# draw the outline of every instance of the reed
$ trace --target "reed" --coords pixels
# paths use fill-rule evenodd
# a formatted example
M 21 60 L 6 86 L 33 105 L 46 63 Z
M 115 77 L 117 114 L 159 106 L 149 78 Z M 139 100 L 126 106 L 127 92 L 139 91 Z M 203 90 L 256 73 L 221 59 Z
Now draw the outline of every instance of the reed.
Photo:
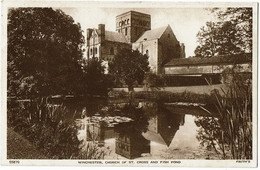
M 85 148 L 81 148 L 81 151 L 77 157 L 77 159 L 104 159 L 105 155 L 111 154 L 107 152 L 111 152 L 110 150 L 106 148 L 102 148 L 98 146 L 98 144 L 93 141 L 90 142 L 87 142 L 85 146 L 83 147 Z
M 233 71 L 230 77 L 231 77 L 228 87 L 229 87 L 227 91 L 222 90 L 221 96 L 218 90 L 213 90 L 212 95 L 216 98 L 215 104 L 216 112 L 211 114 L 212 116 L 209 121 L 204 118 L 197 120 L 196 124 L 200 124 L 198 125 L 205 129 L 200 132 L 200 139 L 211 141 L 210 143 L 217 152 L 220 150 L 223 159 L 229 158 L 229 154 L 231 159 L 252 159 L 252 83 L 251 79 L 247 77 L 246 79 L 240 74 Z M 218 145 L 218 147 L 215 146 Z
M 235 83 L 230 86 L 229 91 L 222 96 L 218 92 L 213 92 L 217 100 L 216 109 L 217 107 L 217 116 L 219 120 L 219 124 L 221 129 L 223 130 L 221 138 L 222 143 L 221 143 L 223 151 L 222 152 L 225 157 L 225 147 L 223 147 L 227 142 L 233 159 L 252 159 L 252 92 L 251 85 L 241 86 Z
M 78 131 L 74 118 L 76 112 L 72 113 L 63 105 L 56 105 L 48 103 L 47 100 L 42 100 L 38 103 L 27 103 L 20 106 L 16 103 L 11 103 L 8 107 L 8 126 L 13 128 L 17 132 L 27 139 L 44 155 L 48 158 L 53 159 L 78 159 L 82 158 L 93 159 L 102 158 L 104 155 L 104 153 L 100 151 L 98 146 L 94 145 L 88 146 L 88 149 L 83 152 L 80 147 L 82 143 L 77 137 Z

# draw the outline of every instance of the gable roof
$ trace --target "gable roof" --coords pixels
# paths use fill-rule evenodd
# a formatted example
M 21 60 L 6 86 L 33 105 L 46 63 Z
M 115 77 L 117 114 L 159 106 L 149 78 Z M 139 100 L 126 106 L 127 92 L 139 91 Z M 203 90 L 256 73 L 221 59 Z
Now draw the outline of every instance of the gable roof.
M 164 145 L 168 147 L 169 147 L 174 137 L 177 130 L 175 131 L 174 129 L 174 132 L 168 136 L 163 135 L 160 133 L 156 133 L 149 130 L 147 132 L 143 133 L 142 134 L 145 139 L 148 140 Z
M 127 43 L 128 43 L 128 42 L 125 36 L 121 33 L 109 31 L 105 31 L 105 40 L 114 42 Z
M 167 26 L 162 27 L 155 29 L 149 30 L 143 33 L 143 35 L 135 42 L 141 42 L 145 40 L 148 40 L 159 39 L 165 31 L 169 25 Z
M 150 131 L 146 131 L 148 132 L 142 133 L 142 134 L 145 139 L 148 140 L 158 143 L 164 145 L 169 146 L 169 144 L 166 144 L 166 143 L 160 134 Z
M 169 62 L 165 64 L 166 68 L 168 66 L 176 66 L 195 65 L 200 65 L 219 64 L 234 64 L 251 63 L 252 61 L 252 54 L 248 53 L 244 53 L 246 54 L 227 55 L 216 56 L 209 58 L 203 58 L 195 57 L 185 58 L 173 59 Z

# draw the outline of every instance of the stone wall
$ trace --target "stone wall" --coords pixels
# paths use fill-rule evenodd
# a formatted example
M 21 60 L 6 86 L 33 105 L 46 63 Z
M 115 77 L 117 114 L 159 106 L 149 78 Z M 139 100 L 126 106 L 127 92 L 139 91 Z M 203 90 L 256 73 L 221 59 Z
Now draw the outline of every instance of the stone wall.
M 158 40 L 156 39 L 154 40 L 148 41 L 144 41 L 140 43 L 133 43 L 132 47 L 134 50 L 138 50 L 139 52 L 143 54 L 147 54 L 148 56 L 149 65 L 152 72 L 153 72 L 157 73 L 157 69 L 158 55 Z
M 159 40 L 158 45 L 158 59 L 157 72 L 158 74 L 162 74 L 164 73 L 163 66 L 165 64 L 174 58 L 180 58 L 180 47 L 179 43 L 176 38 L 170 27 L 167 27 L 167 28 Z
M 101 49 L 101 59 L 107 61 L 111 61 L 118 52 L 119 50 L 124 48 L 131 49 L 131 45 L 130 44 L 122 43 L 117 42 L 105 41 L 102 46 Z

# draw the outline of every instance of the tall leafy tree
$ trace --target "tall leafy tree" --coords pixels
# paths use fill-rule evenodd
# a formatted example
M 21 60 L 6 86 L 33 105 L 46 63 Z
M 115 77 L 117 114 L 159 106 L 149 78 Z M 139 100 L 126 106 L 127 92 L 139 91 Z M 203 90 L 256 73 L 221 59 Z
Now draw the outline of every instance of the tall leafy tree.
M 111 81 L 109 75 L 104 74 L 105 67 L 102 65 L 102 61 L 101 61 L 96 58 L 92 58 L 87 60 L 82 60 L 83 72 L 83 80 L 81 84 L 82 88 L 82 93 L 92 95 L 99 95 L 106 96 L 108 91 L 108 88 L 112 87 L 112 79 Z
M 228 8 L 224 10 L 218 9 L 216 9 L 215 12 L 220 20 L 221 21 L 229 21 L 232 25 L 236 31 L 237 39 L 237 45 L 242 51 L 250 53 L 251 51 L 252 53 L 252 35 L 253 29 L 252 25 L 253 19 L 253 12 L 252 8 Z
M 213 56 L 217 54 L 220 47 L 219 48 L 218 41 L 218 29 L 219 29 L 217 24 L 213 22 L 208 22 L 207 21 L 206 26 L 201 27 L 201 28 L 197 35 L 197 41 L 199 44 L 195 50 L 195 53 L 197 57 L 209 57 Z
M 252 52 L 252 8 L 228 8 L 224 10 L 222 9 L 214 9 L 211 11 L 217 15 L 218 21 L 216 22 L 207 22 L 206 25 L 201 28 L 197 35 L 198 41 L 199 44 L 195 50 L 195 55 L 198 57 L 210 57 L 218 55 L 224 55 L 244 53 L 248 53 Z
M 149 67 L 148 56 L 146 55 L 142 55 L 139 51 L 135 50 L 134 51 L 130 49 L 122 49 L 116 54 L 114 59 L 113 62 L 109 63 L 109 72 L 117 78 L 124 82 L 128 87 L 128 90 L 132 92 L 134 83 L 138 83 L 140 84 L 143 82 L 144 78 L 145 72 L 149 71 Z
M 84 39 L 80 25 L 75 23 L 73 19 L 60 10 L 54 10 L 51 8 L 13 8 L 8 11 L 8 91 L 9 95 L 13 95 L 23 97 L 28 97 L 47 96 L 51 94 L 62 94 L 75 93 L 81 72 L 81 66 L 78 61 L 82 58 L 83 54 L 82 47 L 84 43 Z

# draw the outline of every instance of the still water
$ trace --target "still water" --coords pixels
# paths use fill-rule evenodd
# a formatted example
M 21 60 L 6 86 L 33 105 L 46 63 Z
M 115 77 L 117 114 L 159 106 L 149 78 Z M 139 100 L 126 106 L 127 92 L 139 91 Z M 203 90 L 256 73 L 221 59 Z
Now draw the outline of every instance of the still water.
M 157 103 L 149 102 L 140 102 L 135 104 L 123 103 L 111 104 L 100 106 L 96 111 L 91 111 L 86 107 L 82 109 L 81 116 L 75 120 L 78 128 L 78 138 L 83 141 L 82 146 L 83 150 L 88 143 L 95 143 L 100 148 L 106 151 L 105 159 L 216 159 L 216 155 L 212 152 L 201 146 L 199 141 L 196 137 L 199 129 L 195 123 L 196 116 L 193 115 L 188 112 L 179 112 L 172 108 L 166 108 Z M 200 115 L 198 112 L 197 116 Z

